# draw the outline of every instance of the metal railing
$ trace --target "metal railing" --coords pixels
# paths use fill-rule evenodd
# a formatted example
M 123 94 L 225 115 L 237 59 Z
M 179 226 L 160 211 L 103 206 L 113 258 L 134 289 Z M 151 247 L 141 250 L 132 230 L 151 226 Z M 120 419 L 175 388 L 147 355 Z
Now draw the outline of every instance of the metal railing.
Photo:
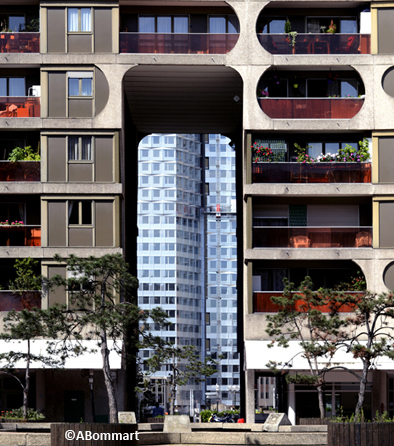
M 226 54 L 234 47 L 239 37 L 239 34 L 200 34 L 190 33 L 186 34 L 170 33 L 120 33 L 120 53 L 148 53 L 171 54 Z
M 253 183 L 371 183 L 371 162 L 327 162 L 306 164 L 295 162 L 254 162 L 252 165 L 252 179 Z

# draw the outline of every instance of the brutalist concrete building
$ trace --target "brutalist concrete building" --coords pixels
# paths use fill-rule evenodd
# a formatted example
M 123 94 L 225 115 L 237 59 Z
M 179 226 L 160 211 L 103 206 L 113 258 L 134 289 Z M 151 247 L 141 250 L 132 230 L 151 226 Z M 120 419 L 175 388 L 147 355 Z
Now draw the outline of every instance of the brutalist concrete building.
M 394 288 L 394 240 L 392 226 L 394 211 L 393 137 L 394 91 L 394 2 L 282 0 L 262 1 L 153 1 L 133 0 L 103 1 L 1 0 L 0 4 L 0 119 L 2 150 L 2 221 L 23 221 L 17 228 L 4 223 L 0 229 L 2 239 L 1 264 L 4 272 L 12 266 L 14 259 L 29 256 L 40 260 L 42 274 L 67 273 L 63 267 L 52 262 L 54 253 L 84 256 L 120 252 L 135 264 L 137 225 L 137 149 L 139 141 L 150 133 L 220 133 L 231 138 L 236 147 L 238 242 L 239 353 L 244 361 L 243 396 L 249 423 L 258 407 L 275 406 L 288 411 L 291 421 L 314 412 L 311 390 L 272 379 L 266 367 L 268 360 L 283 357 L 283 350 L 266 350 L 265 314 L 274 311 L 269 300 L 273 292 L 281 293 L 284 276 L 295 282 L 309 274 L 318 287 L 349 283 L 355 277 L 375 293 Z M 372 414 L 378 409 L 394 410 L 393 363 L 384 363 L 370 375 L 366 399 Z M 336 371 L 329 376 L 326 393 L 326 408 L 350 407 L 356 391 L 353 378 Z M 58 398 L 65 398 L 66 392 L 80 392 L 85 415 L 89 419 L 88 393 L 80 371 L 68 371 L 76 379 L 62 380 Z M 36 371 L 36 404 L 50 412 L 53 403 L 43 389 L 60 381 L 52 372 Z M 12 165 L 6 161 L 12 148 L 22 145 L 40 149 L 42 162 Z M 42 307 L 68 300 L 61 294 L 41 298 Z M 3 384 L 2 403 L 5 409 L 9 392 Z M 11 307 L 5 292 L 3 311 Z M 55 419 L 65 418 L 58 408 Z M 116 374 L 121 387 L 122 370 Z M 313 158 L 313 164 L 299 162 Z M 303 370 L 301 362 L 292 368 Z

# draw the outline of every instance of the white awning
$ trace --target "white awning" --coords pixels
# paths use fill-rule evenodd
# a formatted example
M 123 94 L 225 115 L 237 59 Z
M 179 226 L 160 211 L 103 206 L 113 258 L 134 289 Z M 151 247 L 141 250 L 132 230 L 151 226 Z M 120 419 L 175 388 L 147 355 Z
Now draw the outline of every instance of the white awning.
M 289 341 L 289 348 L 283 348 L 276 345 L 270 348 L 271 341 L 245 340 L 246 360 L 246 370 L 269 370 L 267 364 L 269 361 L 282 362 L 282 364 L 291 360 L 291 366 L 284 369 L 299 370 L 308 370 L 309 368 L 307 361 L 302 355 L 302 350 L 298 341 Z M 347 353 L 344 348 L 335 353 L 331 366 L 342 366 L 347 367 L 353 370 L 362 370 L 362 361 L 359 359 L 355 359 L 351 353 Z M 394 361 L 386 357 L 381 357 L 375 363 L 376 368 L 380 370 L 394 370 Z M 324 368 L 327 364 L 323 357 L 318 360 L 319 367 Z
M 100 348 L 95 340 L 85 340 L 80 343 L 89 350 L 97 350 L 94 352 L 86 352 L 80 355 L 80 356 L 68 358 L 65 362 L 64 369 L 102 369 L 103 365 Z M 2 340 L 0 343 L 0 354 L 12 351 L 19 352 L 27 352 L 27 341 L 21 341 L 15 340 L 8 342 Z M 31 342 L 31 350 L 33 354 L 47 356 L 48 354 L 46 351 L 48 341 L 44 340 L 35 340 Z M 111 350 L 113 346 L 113 341 L 108 341 L 108 344 L 110 352 L 110 367 L 112 370 L 121 369 L 121 356 L 114 351 Z M 52 368 L 39 362 L 35 363 L 34 362 L 29 366 L 34 369 Z M 15 368 L 24 369 L 26 364 L 24 360 L 20 360 L 15 364 Z M 5 361 L 0 361 L 0 368 L 4 367 Z M 119 343 L 120 347 L 123 344 Z

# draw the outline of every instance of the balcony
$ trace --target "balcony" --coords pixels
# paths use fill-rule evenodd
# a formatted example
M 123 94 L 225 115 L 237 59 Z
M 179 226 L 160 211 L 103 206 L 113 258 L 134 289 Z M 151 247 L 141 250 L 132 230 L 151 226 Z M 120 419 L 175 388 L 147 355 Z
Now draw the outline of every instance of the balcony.
M 339 162 L 326 163 L 306 164 L 294 162 L 293 163 L 279 162 L 258 162 L 252 164 L 252 179 L 253 183 L 371 183 L 371 163 Z
M 281 296 L 284 294 L 282 292 L 268 291 L 260 291 L 256 292 L 253 292 L 253 313 L 276 313 L 278 310 L 278 306 L 271 301 L 271 296 Z M 347 313 L 352 311 L 352 307 L 344 305 L 339 309 L 339 313 Z M 330 313 L 330 306 L 322 306 L 316 308 L 324 313 Z M 359 291 L 353 292 L 349 291 L 344 294 L 356 296 L 359 295 L 361 299 L 363 293 Z M 297 308 L 304 302 L 301 300 L 297 301 L 298 305 L 296 303 L 295 307 Z
M 364 98 L 270 98 L 258 98 L 261 107 L 264 113 L 269 117 L 275 119 L 351 119 L 359 112 L 364 102 Z
M 255 226 L 253 229 L 253 248 L 367 248 L 372 247 L 372 227 L 333 227 L 327 228 L 323 227 L 269 226 Z
M 0 246 L 27 246 L 31 247 L 36 246 L 41 246 L 41 226 L 37 225 L 14 225 L 0 224 Z
M 16 181 L 20 182 L 31 181 L 40 181 L 40 171 L 41 163 L 38 161 L 20 161 L 16 162 L 6 161 L 0 161 L 0 182 L 7 181 Z
M 17 97 L 6 97 L 2 96 L 4 97 L 0 97 L 0 118 L 27 117 L 40 117 L 40 97 L 32 97 L 34 96 L 25 97 L 21 96 Z
M 0 53 L 40 53 L 40 32 L 2 32 L 0 35 Z
M 41 291 L 34 290 L 28 291 L 22 291 L 20 295 L 17 291 L 5 290 L 0 290 L 0 311 L 9 311 L 14 310 L 19 311 L 24 309 L 41 308 Z
M 179 54 L 227 54 L 235 45 L 239 37 L 239 33 L 221 34 L 196 34 L 192 33 L 188 34 L 170 33 L 129 33 L 120 33 L 120 53 L 136 53 Z
M 371 38 L 370 34 L 323 34 L 319 33 L 315 34 L 309 33 L 308 34 L 298 33 L 293 47 L 290 43 L 290 37 L 286 34 L 261 34 L 257 36 L 263 48 L 271 54 L 285 55 L 296 54 L 310 55 L 321 54 L 327 54 L 336 55 L 343 54 L 347 55 L 362 54 L 371 54 Z

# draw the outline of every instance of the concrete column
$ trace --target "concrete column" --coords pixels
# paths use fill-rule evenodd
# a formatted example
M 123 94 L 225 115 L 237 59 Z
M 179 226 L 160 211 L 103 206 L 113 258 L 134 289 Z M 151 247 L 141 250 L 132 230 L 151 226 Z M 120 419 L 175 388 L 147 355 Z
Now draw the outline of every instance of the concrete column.
M 290 422 L 294 425 L 296 424 L 296 404 L 295 395 L 294 384 L 289 384 L 288 387 L 288 418 Z
M 44 411 L 45 415 L 47 415 L 46 410 L 45 389 L 45 370 L 37 370 L 36 373 L 36 408 L 38 412 L 40 412 Z
M 255 370 L 246 370 L 246 381 L 245 385 L 246 393 L 246 423 L 255 423 L 255 407 L 254 394 Z

